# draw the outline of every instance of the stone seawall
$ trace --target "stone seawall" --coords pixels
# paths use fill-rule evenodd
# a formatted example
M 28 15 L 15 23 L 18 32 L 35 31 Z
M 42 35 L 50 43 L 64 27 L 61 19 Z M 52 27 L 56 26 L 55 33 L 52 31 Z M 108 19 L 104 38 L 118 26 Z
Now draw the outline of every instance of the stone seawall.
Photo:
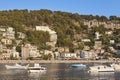
M 97 62 L 101 62 L 105 63 L 105 62 L 109 63 L 116 62 L 117 61 L 115 61 L 105 60 L 0 60 L 0 63 L 84 63 Z M 120 61 L 118 61 L 117 62 L 119 62 L 120 62 Z

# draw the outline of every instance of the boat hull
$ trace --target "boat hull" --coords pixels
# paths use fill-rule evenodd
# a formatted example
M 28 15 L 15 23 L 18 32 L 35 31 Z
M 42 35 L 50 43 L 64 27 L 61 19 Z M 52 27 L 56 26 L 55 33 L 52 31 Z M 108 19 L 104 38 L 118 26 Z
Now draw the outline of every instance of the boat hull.
M 88 68 L 91 69 L 87 72 L 114 72 L 115 71 L 114 68 L 106 66 L 93 66 Z
M 113 67 L 116 71 L 120 71 L 120 64 L 114 64 L 114 63 L 109 66 Z
M 88 67 L 85 65 L 79 64 L 75 64 L 70 67 L 74 68 L 78 68 L 83 69 Z
M 10 69 L 17 70 L 25 70 L 29 67 L 27 66 L 23 66 L 16 64 L 18 65 L 12 65 L 14 66 L 10 65 L 5 65 L 6 69 Z
M 45 72 L 47 71 L 45 70 L 28 70 L 28 72 L 33 73 Z

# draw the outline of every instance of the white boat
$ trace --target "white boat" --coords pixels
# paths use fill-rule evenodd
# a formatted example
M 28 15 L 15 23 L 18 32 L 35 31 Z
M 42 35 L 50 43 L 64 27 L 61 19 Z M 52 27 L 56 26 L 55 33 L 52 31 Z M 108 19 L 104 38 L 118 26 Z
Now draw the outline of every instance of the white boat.
M 114 72 L 115 71 L 114 68 L 110 67 L 106 65 L 97 65 L 89 67 L 90 70 L 87 72 Z
M 83 64 L 72 64 L 71 67 L 74 68 L 84 69 L 88 67 L 87 66 Z
M 40 64 L 35 63 L 34 66 L 35 67 L 28 67 L 28 72 L 45 72 L 46 71 L 46 67 L 42 66 L 38 65 Z
M 28 68 L 29 64 L 24 66 L 21 65 L 16 63 L 17 64 L 11 65 L 5 65 L 6 69 L 10 69 L 19 70 L 26 70 Z
M 120 72 L 120 64 L 114 63 L 113 63 L 109 65 L 115 69 L 115 70 L 119 70 Z

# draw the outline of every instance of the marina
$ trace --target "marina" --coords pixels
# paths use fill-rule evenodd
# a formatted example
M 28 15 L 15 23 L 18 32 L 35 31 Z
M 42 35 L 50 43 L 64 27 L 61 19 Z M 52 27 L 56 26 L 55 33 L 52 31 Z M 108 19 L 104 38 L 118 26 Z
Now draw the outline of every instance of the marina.
M 0 65 L 0 80 L 9 80 L 7 79 L 13 80 L 13 79 L 17 80 L 21 79 L 22 80 L 97 80 L 101 79 L 106 80 L 110 79 L 111 80 L 116 80 L 116 79 L 118 80 L 120 78 L 119 74 L 120 76 L 120 72 L 119 71 L 115 72 L 117 71 L 113 72 L 99 72 L 95 73 L 97 72 L 93 73 L 95 72 L 88 73 L 88 70 L 87 69 L 71 68 L 72 63 L 40 63 L 40 65 L 46 65 L 46 69 L 47 68 L 45 72 L 34 73 L 34 72 L 29 73 L 28 70 L 7 70 L 5 67 L 6 63 L 2 63 Z M 93 63 L 83 63 L 88 66 L 92 66 L 95 64 Z M 34 63 L 30 63 L 30 66 L 34 66 Z M 7 63 L 8 65 L 12 65 L 15 63 L 9 63 L 9 64 Z M 110 63 L 104 63 L 107 65 Z M 82 64 L 81 62 L 80 64 Z

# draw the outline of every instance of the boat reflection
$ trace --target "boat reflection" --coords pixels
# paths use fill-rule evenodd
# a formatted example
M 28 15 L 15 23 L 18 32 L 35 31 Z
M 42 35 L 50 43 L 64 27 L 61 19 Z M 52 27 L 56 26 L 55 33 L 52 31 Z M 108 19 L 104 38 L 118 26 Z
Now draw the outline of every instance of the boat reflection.
M 94 73 L 90 73 L 90 77 L 97 79 L 110 79 L 113 80 L 110 78 L 114 78 L 115 73 L 113 72 L 92 72 Z
M 31 73 L 28 73 L 29 77 L 34 78 L 38 78 L 42 77 L 46 74 L 46 70 L 45 72 L 41 72 L 33 73 L 35 72 Z

